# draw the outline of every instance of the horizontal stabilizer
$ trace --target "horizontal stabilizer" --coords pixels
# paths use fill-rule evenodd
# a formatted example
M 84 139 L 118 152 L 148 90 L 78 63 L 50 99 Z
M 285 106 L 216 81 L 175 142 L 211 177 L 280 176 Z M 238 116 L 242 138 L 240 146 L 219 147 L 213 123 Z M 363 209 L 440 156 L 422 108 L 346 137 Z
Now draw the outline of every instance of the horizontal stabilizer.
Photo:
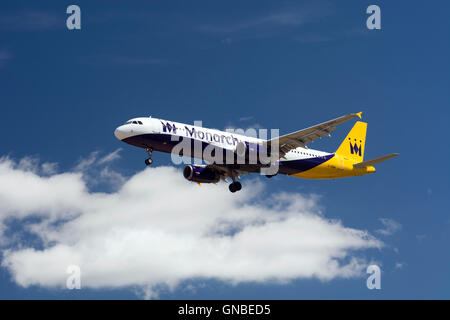
M 361 162 L 353 165 L 354 169 L 358 169 L 366 167 L 373 166 L 379 163 L 389 159 L 395 157 L 399 155 L 398 153 L 395 153 L 391 154 L 383 156 L 373 159 Z

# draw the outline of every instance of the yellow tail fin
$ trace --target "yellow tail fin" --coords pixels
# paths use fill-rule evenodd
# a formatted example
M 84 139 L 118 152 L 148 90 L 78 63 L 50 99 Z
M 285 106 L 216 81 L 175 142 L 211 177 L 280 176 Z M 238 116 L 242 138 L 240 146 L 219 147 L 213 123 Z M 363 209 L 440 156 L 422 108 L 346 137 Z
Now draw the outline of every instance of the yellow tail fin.
M 363 161 L 365 148 L 365 143 L 367 127 L 367 123 L 359 121 L 355 123 L 355 124 L 346 137 L 335 153 L 339 155 L 348 159 L 354 160 L 358 163 Z

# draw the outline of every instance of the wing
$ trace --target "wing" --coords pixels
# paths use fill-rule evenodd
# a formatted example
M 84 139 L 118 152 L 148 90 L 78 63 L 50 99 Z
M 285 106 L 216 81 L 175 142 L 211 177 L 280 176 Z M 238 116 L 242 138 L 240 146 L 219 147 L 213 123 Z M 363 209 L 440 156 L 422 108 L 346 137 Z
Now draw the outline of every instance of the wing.
M 302 147 L 307 148 L 305 145 L 315 140 L 324 136 L 331 136 L 329 133 L 336 129 L 336 126 L 354 118 L 357 117 L 361 118 L 362 111 L 358 113 L 349 114 L 320 124 L 288 134 L 267 141 L 267 144 L 269 147 L 277 143 L 278 143 L 279 147 L 279 157 L 283 158 L 286 153 L 293 149 L 298 147 Z
M 256 170 L 260 169 L 260 166 L 256 165 L 239 165 L 237 168 L 235 165 L 217 164 L 207 164 L 206 167 L 211 169 L 215 171 L 220 175 L 221 179 L 221 180 L 226 181 L 227 176 L 228 177 L 232 179 L 236 178 L 240 178 L 240 175 L 249 174 L 256 172 L 259 172 Z

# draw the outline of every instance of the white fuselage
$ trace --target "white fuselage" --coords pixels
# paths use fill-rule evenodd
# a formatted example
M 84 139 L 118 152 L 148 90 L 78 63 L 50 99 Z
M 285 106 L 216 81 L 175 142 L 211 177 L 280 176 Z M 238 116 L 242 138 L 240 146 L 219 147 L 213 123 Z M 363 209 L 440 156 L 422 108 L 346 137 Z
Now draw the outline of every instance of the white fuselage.
M 149 117 L 149 118 L 140 117 L 134 118 L 128 121 L 123 125 L 119 126 L 115 131 L 115 136 L 119 139 L 126 142 L 136 137 L 147 135 L 154 135 L 159 136 L 164 144 L 168 141 L 178 141 L 180 137 L 184 137 L 192 139 L 221 148 L 228 150 L 235 150 L 239 142 L 246 142 L 252 144 L 262 144 L 265 140 L 232 132 L 206 128 L 172 121 Z M 281 161 L 321 157 L 330 155 L 330 153 L 299 147 L 289 151 Z M 146 145 L 139 145 L 132 143 L 145 149 Z

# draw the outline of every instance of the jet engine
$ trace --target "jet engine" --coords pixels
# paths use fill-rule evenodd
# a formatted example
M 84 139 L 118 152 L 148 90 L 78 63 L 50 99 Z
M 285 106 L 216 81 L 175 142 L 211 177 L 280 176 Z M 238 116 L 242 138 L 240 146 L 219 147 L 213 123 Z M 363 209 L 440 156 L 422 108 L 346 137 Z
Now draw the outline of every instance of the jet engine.
M 193 182 L 204 183 L 217 183 L 220 179 L 220 175 L 214 170 L 205 166 L 187 165 L 183 170 L 183 176 L 188 180 Z

